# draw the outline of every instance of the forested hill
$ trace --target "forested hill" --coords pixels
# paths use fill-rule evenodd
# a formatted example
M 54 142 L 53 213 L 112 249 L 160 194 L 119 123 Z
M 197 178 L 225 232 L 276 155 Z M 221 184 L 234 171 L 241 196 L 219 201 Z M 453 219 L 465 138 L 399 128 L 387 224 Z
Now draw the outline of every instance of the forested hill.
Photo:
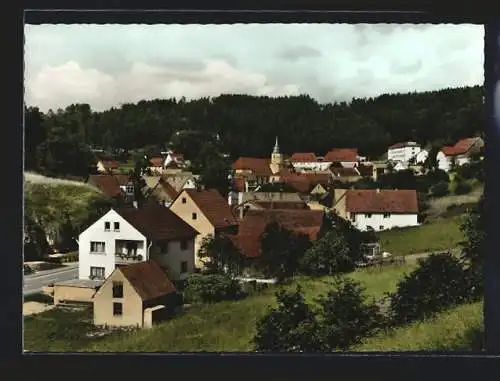
M 371 156 L 378 156 L 384 153 L 390 144 L 411 139 L 425 145 L 451 143 L 462 137 L 470 136 L 482 131 L 485 120 L 483 110 L 483 87 L 477 86 L 428 92 L 386 95 L 368 99 L 354 99 L 349 103 L 320 104 L 308 96 L 299 96 L 274 98 L 243 95 L 224 95 L 214 98 L 205 98 L 191 101 L 166 99 L 161 100 L 141 101 L 136 104 L 128 104 L 102 112 L 93 112 L 88 105 L 71 105 L 64 110 L 42 114 L 35 108 L 27 108 L 26 127 L 26 145 L 28 166 L 36 161 L 35 153 L 37 146 L 51 135 L 71 134 L 73 144 L 78 145 L 77 141 L 99 146 L 132 149 L 155 145 L 165 146 L 171 140 L 183 148 L 187 157 L 196 155 L 207 140 L 219 133 L 221 150 L 233 156 L 268 156 L 274 143 L 275 136 L 279 136 L 281 149 L 286 153 L 298 151 L 322 154 L 333 147 L 358 147 L 361 153 Z M 198 132 L 175 135 L 177 131 Z

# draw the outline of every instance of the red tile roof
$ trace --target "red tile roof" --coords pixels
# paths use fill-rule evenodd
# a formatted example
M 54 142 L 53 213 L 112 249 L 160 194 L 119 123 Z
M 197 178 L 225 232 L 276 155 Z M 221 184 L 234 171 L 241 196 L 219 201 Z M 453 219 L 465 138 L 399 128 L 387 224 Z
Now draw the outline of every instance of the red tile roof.
M 93 185 L 102 191 L 106 195 L 110 197 L 116 197 L 121 195 L 121 191 L 120 186 L 126 185 L 130 180 L 130 176 L 126 175 L 104 174 L 98 175 L 90 175 L 87 181 L 89 184 Z
M 149 239 L 154 240 L 177 240 L 193 238 L 199 233 L 170 210 L 167 208 L 156 203 L 151 203 L 139 208 L 124 208 L 117 211 L 122 217 Z
M 291 155 L 290 160 L 290 161 L 295 162 L 316 162 L 317 160 L 315 153 L 295 153 Z
M 345 177 L 356 176 L 360 176 L 360 174 L 354 169 L 356 168 L 344 167 L 330 167 L 331 172 L 337 177 Z
M 346 207 L 348 212 L 357 213 L 418 213 L 418 203 L 417 192 L 414 190 L 380 190 L 378 191 L 373 189 L 359 190 L 355 190 L 349 189 L 346 194 Z
M 335 148 L 326 153 L 324 157 L 324 161 L 331 162 L 339 161 L 352 162 L 356 162 L 358 159 L 358 150 L 355 148 Z
M 162 167 L 164 161 L 162 157 L 153 157 L 149 159 L 150 166 L 155 167 Z
M 455 145 L 451 146 L 446 146 L 442 148 L 442 152 L 447 156 L 453 156 L 467 154 L 471 149 L 474 145 L 474 144 L 478 142 L 478 138 L 466 138 L 468 139 L 463 139 L 457 142 Z
M 191 197 L 194 202 L 203 213 L 205 216 L 215 228 L 222 228 L 237 225 L 238 221 L 235 219 L 228 203 L 217 190 L 213 189 L 207 190 L 185 189 L 184 191 Z
M 249 170 L 253 172 L 258 175 L 267 176 L 273 175 L 270 168 L 270 159 L 266 158 L 241 157 L 235 161 L 232 165 L 232 170 Z
M 125 278 L 127 279 L 143 301 L 151 300 L 177 291 L 175 287 L 158 264 L 152 260 L 147 261 L 123 266 L 120 266 L 116 271 L 121 271 Z
M 323 222 L 324 212 L 316 210 L 249 210 L 240 223 L 238 233 L 234 239 L 243 254 L 249 257 L 258 257 L 260 254 L 260 238 L 269 222 L 277 221 L 281 226 L 294 232 L 302 234 L 307 234 L 311 240 L 316 239 Z

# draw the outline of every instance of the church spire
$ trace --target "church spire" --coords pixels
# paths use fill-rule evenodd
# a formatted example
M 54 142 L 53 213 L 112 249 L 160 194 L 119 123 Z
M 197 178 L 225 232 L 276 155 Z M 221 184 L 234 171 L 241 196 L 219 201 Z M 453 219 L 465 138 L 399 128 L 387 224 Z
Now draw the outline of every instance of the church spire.
M 275 147 L 274 145 L 273 153 L 275 154 L 279 154 L 280 152 L 278 141 L 278 137 L 276 135 Z

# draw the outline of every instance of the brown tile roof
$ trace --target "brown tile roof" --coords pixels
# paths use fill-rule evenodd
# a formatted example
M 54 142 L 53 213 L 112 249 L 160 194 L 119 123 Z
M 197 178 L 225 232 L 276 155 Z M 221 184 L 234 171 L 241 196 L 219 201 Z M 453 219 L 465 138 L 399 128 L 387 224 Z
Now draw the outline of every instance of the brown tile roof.
M 268 223 L 275 221 L 285 228 L 297 233 L 306 234 L 313 240 L 317 238 L 317 234 L 322 225 L 323 221 L 324 212 L 319 210 L 249 210 L 240 223 L 238 233 L 234 239 L 240 249 L 246 256 L 253 257 L 258 257 L 260 254 L 260 238 Z
M 207 190 L 185 189 L 184 191 L 189 195 L 198 207 L 215 228 L 225 228 L 225 227 L 237 225 L 238 221 L 235 219 L 228 203 L 217 190 L 213 189 Z
M 315 153 L 295 153 L 291 155 L 290 160 L 290 161 L 295 162 L 316 162 L 317 160 Z
M 333 162 L 337 161 L 356 162 L 358 159 L 358 150 L 355 148 L 335 148 L 326 153 L 324 157 L 324 161 L 330 162 L 331 161 Z
M 311 191 L 317 184 L 328 185 L 331 178 L 330 174 L 326 173 L 292 173 L 282 176 L 281 180 L 285 183 L 293 187 L 297 192 L 302 193 L 307 193 Z
M 174 200 L 177 196 L 179 193 L 180 192 L 176 191 L 174 187 L 167 181 L 160 177 L 159 184 L 165 193 L 169 196 L 171 200 Z
M 158 264 L 152 260 L 142 262 L 119 267 L 118 269 L 130 283 L 143 301 L 151 300 L 177 291 L 175 287 Z
M 235 161 L 232 165 L 232 170 L 249 170 L 253 172 L 258 175 L 267 176 L 273 175 L 270 168 L 270 159 L 266 158 L 241 157 Z
M 333 174 L 337 177 L 343 177 L 360 176 L 360 175 L 356 170 L 355 168 L 345 167 L 331 167 L 330 169 Z
M 474 145 L 474 144 L 478 142 L 478 138 L 466 138 L 468 139 L 463 139 L 457 142 L 455 145 L 451 146 L 446 146 L 442 148 L 442 152 L 447 156 L 453 156 L 467 154 L 471 149 Z
M 89 184 L 93 185 L 103 192 L 106 195 L 110 197 L 116 197 L 121 195 L 121 191 L 120 186 L 126 185 L 130 180 L 130 176 L 126 175 L 104 174 L 98 175 L 90 175 L 87 181 Z
M 155 167 L 162 167 L 164 161 L 162 157 L 153 157 L 149 159 L 150 166 Z
M 346 207 L 348 212 L 359 213 L 418 213 L 418 203 L 417 192 L 414 190 L 377 190 L 373 189 L 359 190 L 355 190 L 349 189 L 346 194 Z
M 115 160 L 101 160 L 101 162 L 102 166 L 106 169 L 117 169 L 119 165 L 119 163 Z
M 306 203 L 302 201 L 303 202 L 297 202 L 277 201 L 253 201 L 251 202 L 265 209 L 282 210 L 297 210 L 310 209 Z
M 198 234 L 198 232 L 167 208 L 155 203 L 151 203 L 139 208 L 124 208 L 117 211 L 121 216 L 149 239 L 154 240 L 176 240 L 192 238 Z

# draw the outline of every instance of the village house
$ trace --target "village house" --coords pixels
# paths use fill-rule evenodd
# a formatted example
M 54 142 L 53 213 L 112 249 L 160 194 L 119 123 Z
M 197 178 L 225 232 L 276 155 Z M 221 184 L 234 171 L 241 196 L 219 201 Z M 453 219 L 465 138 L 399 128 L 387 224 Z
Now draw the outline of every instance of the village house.
M 234 216 L 229 205 L 219 192 L 213 189 L 208 190 L 184 189 L 173 201 L 170 207 L 171 211 L 199 232 L 195 242 L 195 267 L 202 268 L 203 264 L 198 255 L 199 250 L 205 237 L 219 233 L 228 232 L 233 232 L 237 230 L 238 222 Z
M 119 166 L 119 163 L 115 160 L 109 160 L 101 159 L 97 161 L 97 163 L 96 168 L 99 173 L 111 173 L 117 170 Z
M 110 198 L 120 199 L 126 202 L 134 201 L 134 185 L 132 180 L 129 175 L 121 174 L 101 174 L 99 175 L 89 175 L 87 182 L 88 184 L 93 186 Z
M 170 184 L 175 191 L 179 193 L 184 189 L 195 189 L 198 180 L 198 176 L 193 174 L 192 172 L 181 170 L 183 169 L 175 170 L 171 170 L 171 168 L 166 168 L 161 178 Z
M 270 158 L 239 157 L 232 165 L 232 171 L 234 172 L 233 181 L 233 185 L 235 189 L 241 192 L 246 192 L 255 190 L 260 185 L 270 183 L 279 182 L 283 176 L 289 174 L 293 168 L 285 161 L 284 156 L 280 150 L 277 138 Z
M 105 279 L 114 271 L 117 266 L 130 264 L 154 259 L 164 268 L 170 279 L 177 280 L 186 278 L 188 274 L 194 271 L 194 241 L 198 232 L 167 208 L 157 204 L 153 203 L 140 208 L 125 208 L 118 210 L 110 209 L 107 213 L 92 224 L 79 235 L 79 279 Z
M 438 163 L 438 168 L 444 171 L 448 172 L 452 169 L 453 165 L 460 166 L 471 162 L 471 156 L 480 153 L 484 145 L 484 141 L 479 137 L 463 139 L 452 146 L 445 146 L 439 151 L 436 158 Z
M 316 240 L 324 222 L 324 212 L 321 210 L 265 210 L 251 210 L 247 211 L 244 217 L 240 222 L 238 233 L 230 238 L 241 251 L 244 256 L 250 258 L 258 258 L 260 255 L 260 239 L 268 224 L 275 221 L 281 226 L 297 234 L 302 234 L 307 236 L 312 241 Z
M 340 163 L 344 167 L 353 167 L 357 165 L 366 159 L 358 154 L 358 149 L 354 148 L 334 148 L 325 154 L 324 159 L 325 162 L 336 163 Z
M 179 192 L 167 181 L 163 177 L 159 176 L 142 176 L 146 184 L 142 191 L 145 197 L 148 198 L 152 197 L 164 206 L 169 207 L 171 203 L 177 196 Z
M 129 326 L 145 328 L 151 328 L 153 324 L 176 314 L 180 307 L 181 299 L 174 285 L 168 278 L 162 268 L 154 261 L 146 261 L 139 263 L 118 267 L 109 275 L 92 298 L 93 302 L 94 325 L 111 327 L 118 326 Z
M 333 210 L 341 217 L 349 221 L 358 229 L 362 231 L 370 230 L 379 231 L 400 227 L 418 226 L 418 212 L 419 214 L 417 192 L 413 190 L 348 189 L 335 189 L 334 193 Z
M 279 210 L 286 209 L 298 210 L 309 209 L 307 204 L 298 193 L 272 192 L 248 192 L 244 193 L 239 193 L 234 196 L 229 195 L 229 205 L 231 206 L 235 216 L 242 219 L 247 210 L 256 210 L 275 209 Z
M 297 172 L 306 171 L 327 171 L 330 166 L 333 162 L 325 161 L 323 157 L 318 157 L 313 153 L 293 153 L 289 159 L 294 168 Z
M 160 175 L 163 173 L 164 169 L 164 161 L 163 157 L 159 156 L 154 156 L 156 157 L 151 157 L 149 160 L 149 164 L 147 168 L 147 171 L 154 175 Z

